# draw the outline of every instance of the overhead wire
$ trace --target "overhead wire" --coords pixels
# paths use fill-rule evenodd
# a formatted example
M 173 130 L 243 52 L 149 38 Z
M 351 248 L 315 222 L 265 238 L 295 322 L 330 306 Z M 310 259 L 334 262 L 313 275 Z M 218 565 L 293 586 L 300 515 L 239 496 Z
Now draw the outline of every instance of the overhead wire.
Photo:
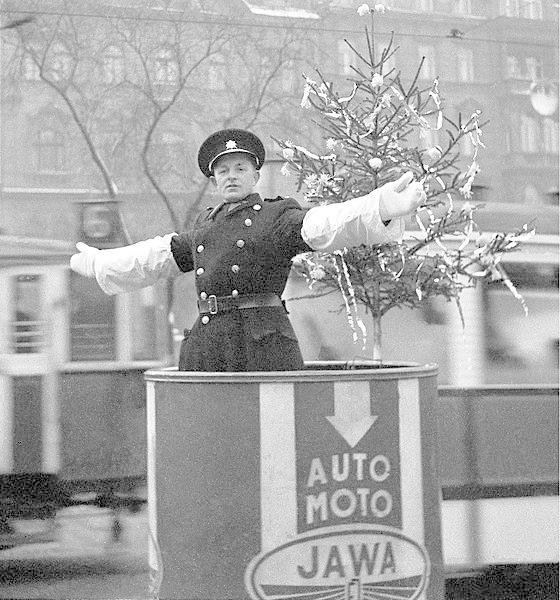
M 118 7 L 123 9 L 123 14 L 100 14 L 93 12 L 84 12 L 74 11 L 70 12 L 21 9 L 8 8 L 3 10 L 3 14 L 9 14 L 30 17 L 34 16 L 73 17 L 123 20 L 147 22 L 168 22 L 198 25 L 222 25 L 251 28 L 288 30 L 303 30 L 308 34 L 313 30 L 322 33 L 334 33 L 347 35 L 351 33 L 361 34 L 364 30 L 358 29 L 327 26 L 322 28 L 319 24 L 311 23 L 306 21 L 305 25 L 269 23 L 243 20 L 238 18 L 222 18 L 208 19 L 185 17 L 184 11 L 181 16 L 135 15 L 127 12 L 135 10 L 139 12 L 147 9 L 141 9 Z M 537 41 L 533 40 L 501 39 L 478 37 L 467 37 L 469 32 L 487 25 L 497 18 L 490 18 L 463 32 L 463 31 L 455 27 L 450 27 L 449 32 L 445 34 L 416 33 L 391 30 L 378 30 L 379 35 L 389 35 L 394 32 L 396 38 L 446 39 L 469 42 L 483 42 L 513 45 L 552 47 L 557 45 L 557 39 L 553 39 L 548 42 L 544 40 Z M 436 13 L 408 13 L 428 16 Z M 464 35 L 451 35 L 454 31 Z M 457 19 L 464 19 L 469 17 L 457 17 Z M 288 18 L 283 17 L 283 22 Z

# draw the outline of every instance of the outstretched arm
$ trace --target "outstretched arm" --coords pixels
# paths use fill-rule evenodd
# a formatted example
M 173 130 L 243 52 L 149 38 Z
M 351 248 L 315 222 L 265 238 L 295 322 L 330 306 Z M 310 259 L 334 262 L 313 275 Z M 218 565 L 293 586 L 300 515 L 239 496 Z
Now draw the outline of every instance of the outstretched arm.
M 172 233 L 161 237 L 160 236 L 123 247 L 100 250 L 80 242 L 76 246 L 79 252 L 73 255 L 70 260 L 71 269 L 84 276 L 91 278 L 95 277 L 102 290 L 108 294 L 114 294 L 131 291 L 152 285 L 159 279 L 171 276 L 175 276 L 181 272 L 176 263 L 170 248 L 171 240 L 176 234 Z
M 362 244 L 371 245 L 400 241 L 404 232 L 404 217 L 414 211 L 427 197 L 420 182 L 413 182 L 413 172 L 407 172 L 396 181 L 388 183 L 364 196 L 340 203 L 314 207 L 308 211 L 303 221 L 301 233 L 304 240 L 314 250 L 328 252 Z

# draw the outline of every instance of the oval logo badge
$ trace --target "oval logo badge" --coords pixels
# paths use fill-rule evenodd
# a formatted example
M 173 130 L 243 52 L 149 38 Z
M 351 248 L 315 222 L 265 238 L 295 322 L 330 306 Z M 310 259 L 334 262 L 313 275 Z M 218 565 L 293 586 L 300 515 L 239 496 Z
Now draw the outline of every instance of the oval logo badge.
M 425 589 L 429 579 L 430 566 L 428 552 L 413 540 L 394 530 L 359 525 L 355 528 L 343 527 L 326 528 L 311 535 L 305 534 L 268 552 L 257 555 L 250 563 L 245 574 L 245 585 L 253 600 L 366 600 L 415 600 Z

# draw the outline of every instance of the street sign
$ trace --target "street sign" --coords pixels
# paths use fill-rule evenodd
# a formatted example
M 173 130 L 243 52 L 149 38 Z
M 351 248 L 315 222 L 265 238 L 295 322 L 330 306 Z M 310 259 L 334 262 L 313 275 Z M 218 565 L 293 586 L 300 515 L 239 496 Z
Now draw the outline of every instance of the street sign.
M 385 382 L 361 380 L 307 384 L 260 384 L 261 428 L 261 532 L 261 553 L 254 558 L 246 572 L 246 586 L 253 600 L 288 598 L 326 598 L 338 592 L 341 598 L 368 598 L 365 592 L 389 594 L 378 597 L 421 598 L 430 575 L 430 560 L 424 546 L 421 481 L 422 477 L 421 454 L 412 455 L 409 448 L 419 446 L 419 433 L 407 434 L 419 428 L 418 386 L 394 379 Z

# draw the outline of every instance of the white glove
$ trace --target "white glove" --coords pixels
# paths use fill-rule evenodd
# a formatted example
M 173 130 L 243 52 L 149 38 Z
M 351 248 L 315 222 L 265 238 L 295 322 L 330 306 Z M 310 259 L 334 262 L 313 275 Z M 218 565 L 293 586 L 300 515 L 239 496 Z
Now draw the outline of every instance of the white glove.
M 171 238 L 176 234 L 172 233 L 161 237 L 159 236 L 127 246 L 101 250 L 89 246 L 81 242 L 76 245 L 79 253 L 73 255 L 70 260 L 71 269 L 87 277 L 95 277 L 102 290 L 108 294 L 113 294 L 132 291 L 152 285 L 161 278 L 178 275 L 180 271 L 173 257 L 170 247 Z
M 415 210 L 425 198 L 425 194 L 420 183 L 412 182 L 413 172 L 408 172 L 395 181 L 388 183 L 364 196 L 331 205 L 314 207 L 307 212 L 302 223 L 301 235 L 305 242 L 316 251 L 330 252 L 363 244 L 368 245 L 383 244 L 401 240 L 404 233 L 404 221 L 403 216 Z
M 79 242 L 75 245 L 79 252 L 79 253 L 72 255 L 70 262 L 71 269 L 81 275 L 91 278 L 95 277 L 95 270 L 94 266 L 96 254 L 100 252 L 99 249 L 89 246 L 83 242 Z
M 421 183 L 417 182 L 413 182 L 413 173 L 410 171 L 404 174 L 396 181 L 387 183 L 377 190 L 380 194 L 379 203 L 379 212 L 380 216 L 383 221 L 388 221 L 395 218 L 407 215 L 415 211 L 426 198 L 425 192 Z

